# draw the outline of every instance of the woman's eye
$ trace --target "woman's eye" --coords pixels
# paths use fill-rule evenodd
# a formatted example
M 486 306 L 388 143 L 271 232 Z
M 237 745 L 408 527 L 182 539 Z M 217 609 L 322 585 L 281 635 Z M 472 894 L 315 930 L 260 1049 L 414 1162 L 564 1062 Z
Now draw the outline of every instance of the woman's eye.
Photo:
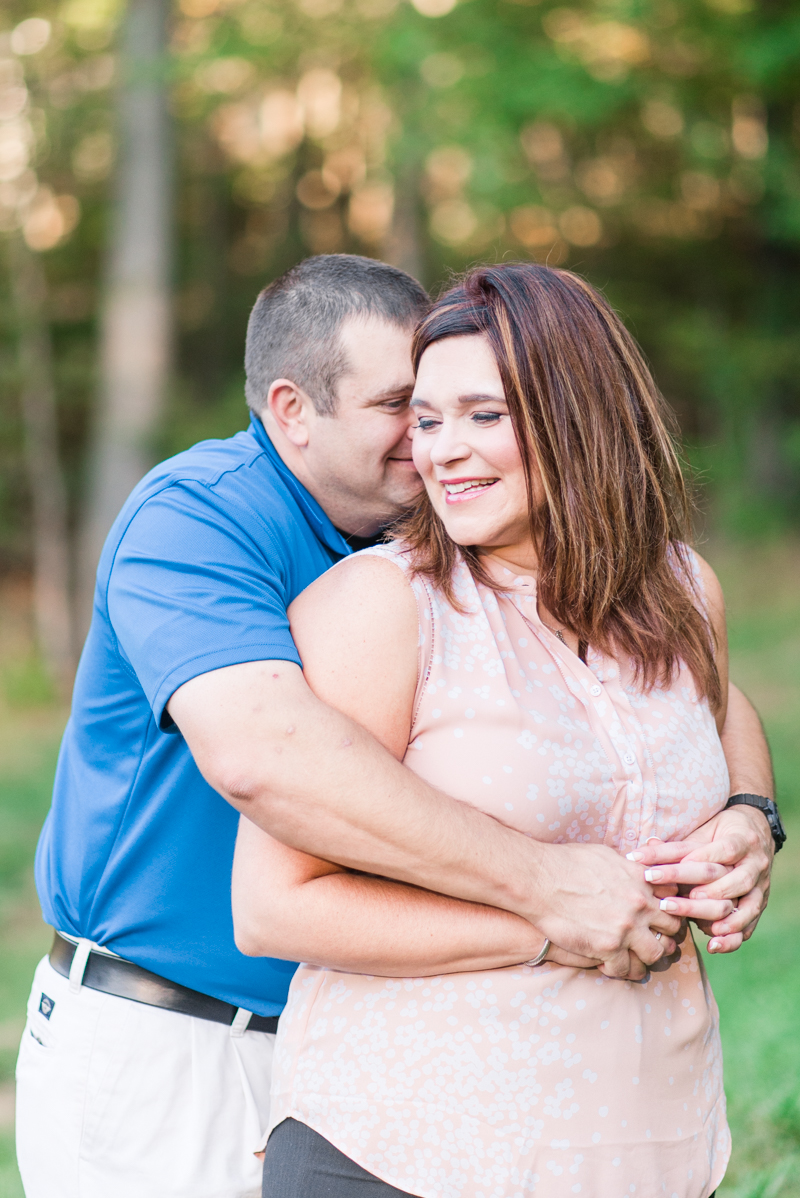
M 489 425 L 497 423 L 501 418 L 501 413 L 479 412 L 472 415 L 472 421 L 480 425 Z
M 420 417 L 417 425 L 413 426 L 415 429 L 419 429 L 423 431 L 430 431 L 438 426 L 438 422 L 432 418 Z

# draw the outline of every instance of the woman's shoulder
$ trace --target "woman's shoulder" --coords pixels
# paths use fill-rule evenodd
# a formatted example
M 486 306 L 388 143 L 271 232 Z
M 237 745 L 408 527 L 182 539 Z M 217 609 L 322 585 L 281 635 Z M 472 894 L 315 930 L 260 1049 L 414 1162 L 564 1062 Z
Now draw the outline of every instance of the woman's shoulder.
M 414 568 L 412 558 L 412 549 L 406 541 L 398 539 L 394 539 L 359 550 L 337 564 L 337 568 L 357 562 L 376 561 L 384 561 L 393 563 L 407 576 L 412 576 Z
M 396 591 L 407 591 L 415 576 L 410 548 L 402 541 L 391 541 L 362 549 L 342 559 L 333 566 L 312 586 L 327 580 L 338 588 L 345 586 L 358 587 L 367 584 Z
M 369 594 L 370 605 L 374 608 L 397 612 L 403 594 L 407 611 L 415 605 L 420 623 L 456 615 L 463 618 L 465 612 L 477 613 L 485 601 L 476 591 L 476 585 L 466 561 L 460 552 L 456 557 L 449 589 L 438 583 L 420 565 L 413 547 L 400 538 L 358 551 L 337 563 L 304 593 L 336 594 L 339 605 L 347 602 L 347 595 L 361 590 Z M 495 593 L 489 592 L 493 601 Z
M 402 550 L 393 543 L 366 548 L 342 559 L 314 581 L 292 602 L 291 613 L 293 622 L 300 614 L 304 619 L 311 615 L 326 622 L 345 619 L 365 620 L 372 615 L 384 618 L 387 627 L 406 622 L 415 605 L 410 579 L 410 566 Z
M 704 614 L 709 617 L 718 612 L 724 612 L 724 599 L 721 585 L 713 567 L 688 543 L 676 542 L 670 548 L 670 557 L 673 567 L 694 593 Z
M 397 594 L 401 592 L 414 593 L 418 603 L 424 602 L 426 594 L 430 596 L 435 593 L 436 588 L 424 572 L 419 570 L 413 548 L 405 540 L 395 539 L 360 550 L 336 563 L 322 578 L 336 581 L 337 587 L 346 579 L 349 587 L 374 586 L 380 587 L 381 599 L 387 591 Z
M 407 748 L 418 676 L 419 617 L 415 595 L 404 574 L 388 556 L 366 550 L 350 556 L 322 575 L 295 599 L 289 610 L 292 633 L 303 663 L 305 677 L 318 697 L 361 723 L 400 760 Z

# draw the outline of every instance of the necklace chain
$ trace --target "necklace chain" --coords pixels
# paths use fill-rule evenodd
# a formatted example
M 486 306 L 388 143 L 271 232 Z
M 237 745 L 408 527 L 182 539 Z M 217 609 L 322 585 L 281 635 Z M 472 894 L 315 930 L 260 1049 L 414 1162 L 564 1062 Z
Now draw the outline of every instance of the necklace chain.
M 542 621 L 543 626 L 563 644 L 569 649 L 564 634 L 565 629 L 560 628 L 553 628 Z M 580 660 L 586 664 L 586 657 L 588 646 L 586 642 L 579 640 L 578 649 L 578 656 Z M 533 631 L 534 625 L 523 615 L 525 622 Z

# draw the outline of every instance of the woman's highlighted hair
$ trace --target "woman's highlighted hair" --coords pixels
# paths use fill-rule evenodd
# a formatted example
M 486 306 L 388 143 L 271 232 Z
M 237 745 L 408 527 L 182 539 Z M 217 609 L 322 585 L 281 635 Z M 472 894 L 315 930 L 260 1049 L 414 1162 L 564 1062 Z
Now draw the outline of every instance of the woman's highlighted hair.
M 512 263 L 475 269 L 434 304 L 415 332 L 413 353 L 415 369 L 426 347 L 447 337 L 485 334 L 496 358 L 527 477 L 531 527 L 539 555 L 539 589 L 547 609 L 583 641 L 605 653 L 630 657 L 644 689 L 668 682 L 679 659 L 692 671 L 699 691 L 717 710 L 721 699 L 711 631 L 700 611 L 690 562 L 684 546 L 690 537 L 690 507 L 673 436 L 673 419 L 633 338 L 601 295 L 578 275 L 540 265 Z M 396 532 L 410 543 L 416 568 L 452 597 L 452 574 L 459 552 L 425 496 Z M 483 569 L 476 549 L 460 549 L 477 580 L 497 589 Z M 533 504 L 533 470 L 540 476 L 545 500 L 537 510 Z

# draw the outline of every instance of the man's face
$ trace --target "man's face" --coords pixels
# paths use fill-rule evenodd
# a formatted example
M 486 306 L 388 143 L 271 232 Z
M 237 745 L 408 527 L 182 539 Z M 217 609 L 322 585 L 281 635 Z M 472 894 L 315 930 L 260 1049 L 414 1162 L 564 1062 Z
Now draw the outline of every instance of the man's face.
M 306 416 L 309 436 L 303 455 L 313 493 L 336 525 L 346 532 L 369 536 L 386 523 L 420 492 L 422 484 L 411 457 L 409 400 L 415 383 L 411 360 L 411 332 L 379 318 L 349 318 L 341 328 L 341 343 L 349 367 L 337 385 L 338 404 L 335 416 L 322 416 L 313 411 Z

